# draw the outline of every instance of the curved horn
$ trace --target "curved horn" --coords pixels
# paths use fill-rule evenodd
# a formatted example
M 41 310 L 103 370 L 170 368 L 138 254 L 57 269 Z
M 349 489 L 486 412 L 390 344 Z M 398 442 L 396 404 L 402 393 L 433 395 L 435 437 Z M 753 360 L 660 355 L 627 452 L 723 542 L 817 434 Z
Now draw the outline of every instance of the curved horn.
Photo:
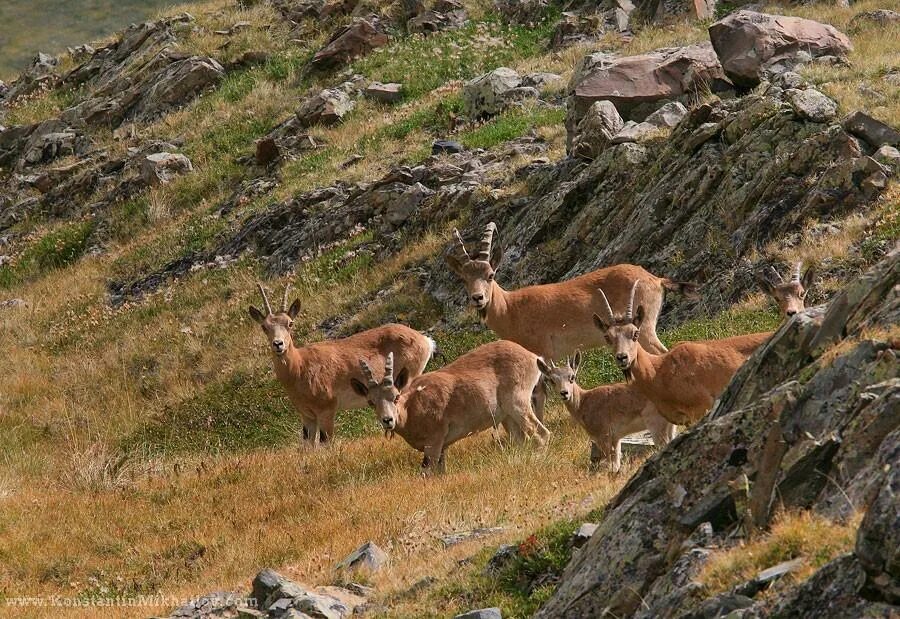
M 626 308 L 625 317 L 625 322 L 631 322 L 633 318 L 634 299 L 637 288 L 641 280 L 636 280 L 631 288 L 629 300 Z
M 386 358 L 385 362 L 384 377 L 382 383 L 385 386 L 393 386 L 393 367 L 394 359 L 393 352 L 389 352 Z
M 598 288 L 598 292 L 599 292 L 602 298 L 603 302 L 603 309 L 605 312 L 607 320 L 609 325 L 615 324 L 615 319 L 609 302 L 604 292 L 601 288 Z
M 282 300 L 281 308 L 281 312 L 287 312 L 288 308 L 288 301 L 289 293 L 291 288 L 291 284 L 289 282 L 285 287 Z
M 364 360 L 360 359 L 359 364 L 361 370 L 364 376 L 368 383 L 369 387 L 374 387 L 378 385 L 377 381 L 375 381 L 372 371 L 368 364 Z
M 262 297 L 264 305 L 268 315 L 273 315 L 272 309 L 264 288 L 261 282 L 257 282 L 257 286 Z
M 769 279 L 774 282 L 779 284 L 783 282 L 783 278 L 774 267 L 770 266 L 768 268 Z
M 791 278 L 791 283 L 798 283 L 800 282 L 802 266 L 803 265 L 802 261 L 795 263 L 792 273 Z
M 471 259 L 465 247 L 465 244 L 457 228 L 453 230 L 456 242 L 453 248 L 455 252 L 460 258 L 464 258 L 465 260 L 470 261 Z
M 494 222 L 489 222 L 486 227 L 483 235 L 481 241 L 479 253 L 476 258 L 476 260 L 481 260 L 486 261 L 490 260 L 491 248 L 494 234 L 498 228 Z

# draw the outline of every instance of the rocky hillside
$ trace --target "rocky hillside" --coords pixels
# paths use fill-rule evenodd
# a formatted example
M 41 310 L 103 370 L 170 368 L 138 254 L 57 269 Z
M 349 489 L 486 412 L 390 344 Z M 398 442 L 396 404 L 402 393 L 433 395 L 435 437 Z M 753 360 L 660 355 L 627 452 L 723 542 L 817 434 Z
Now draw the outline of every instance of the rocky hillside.
M 483 606 L 499 606 L 505 616 L 717 616 L 728 607 L 752 616 L 813 616 L 832 599 L 846 614 L 894 612 L 897 586 L 889 554 L 896 514 L 890 495 L 895 426 L 898 218 L 900 214 L 900 71 L 894 42 L 900 34 L 896 1 L 756 7 L 753 12 L 710 3 L 400 2 L 296 0 L 207 0 L 56 57 L 39 53 L 26 71 L 0 88 L 0 372 L 0 510 L 2 514 L 0 597 L 55 595 L 85 600 L 164 593 L 173 600 L 130 614 L 237 615 L 252 573 L 254 594 L 271 617 L 300 613 L 445 616 Z M 431 332 L 449 360 L 493 337 L 464 306 L 463 288 L 442 261 L 453 227 L 472 240 L 492 220 L 506 254 L 497 278 L 505 288 L 564 279 L 604 265 L 633 261 L 660 275 L 701 284 L 696 298 L 670 295 L 660 325 L 666 343 L 779 328 L 769 345 L 742 370 L 713 414 L 646 462 L 638 449 L 620 475 L 588 470 L 585 438 L 556 401 L 548 414 L 554 439 L 546 453 L 504 448 L 502 436 L 473 437 L 454 447 L 445 477 L 421 482 L 414 451 L 381 436 L 369 410 L 340 415 L 335 447 L 311 453 L 297 450 L 298 420 L 273 380 L 263 340 L 245 312 L 260 279 L 273 289 L 291 283 L 302 301 L 294 339 L 305 343 L 396 320 Z M 785 325 L 756 283 L 758 275 L 802 260 L 817 273 L 805 313 Z M 365 574 L 334 572 L 336 561 L 370 539 L 385 553 Z M 583 386 L 621 380 L 605 351 L 588 352 Z M 569 534 L 588 517 L 600 525 L 584 549 L 573 551 Z M 184 605 L 175 603 L 212 589 L 242 592 Z M 803 591 L 825 584 L 831 592 L 812 601 Z M 751 574 L 787 561 L 774 576 Z M 779 558 L 757 566 L 750 556 Z

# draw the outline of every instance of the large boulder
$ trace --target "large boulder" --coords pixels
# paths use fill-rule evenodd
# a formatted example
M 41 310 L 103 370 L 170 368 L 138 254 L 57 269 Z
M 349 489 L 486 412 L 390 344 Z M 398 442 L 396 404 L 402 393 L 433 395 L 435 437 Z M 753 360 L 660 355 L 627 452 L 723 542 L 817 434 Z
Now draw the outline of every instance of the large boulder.
M 330 70 L 344 65 L 355 59 L 365 55 L 377 48 L 382 47 L 388 43 L 388 36 L 383 32 L 377 19 L 355 18 L 350 24 L 334 32 L 326 45 L 315 54 L 310 62 L 310 66 L 316 70 Z
M 506 106 L 508 99 L 506 93 L 520 86 L 522 79 L 520 75 L 512 69 L 505 67 L 499 67 L 488 73 L 475 78 L 466 83 L 463 88 L 462 97 L 466 114 L 473 118 L 480 118 L 497 114 Z
M 682 99 L 708 88 L 717 92 L 728 85 L 711 44 L 701 44 L 675 48 L 666 48 L 634 56 L 612 58 L 605 54 L 592 54 L 584 59 L 574 73 L 569 85 L 570 96 L 568 103 L 567 126 L 571 143 L 572 132 L 593 102 L 604 100 L 612 102 L 623 117 L 634 120 L 641 120 L 659 106 L 658 102 Z
M 763 79 L 770 68 L 778 67 L 778 70 L 786 70 L 799 63 L 821 56 L 845 57 L 853 48 L 850 38 L 832 26 L 804 18 L 772 15 L 745 10 L 740 10 L 709 26 L 710 39 L 725 73 L 734 83 L 743 87 L 753 87 Z

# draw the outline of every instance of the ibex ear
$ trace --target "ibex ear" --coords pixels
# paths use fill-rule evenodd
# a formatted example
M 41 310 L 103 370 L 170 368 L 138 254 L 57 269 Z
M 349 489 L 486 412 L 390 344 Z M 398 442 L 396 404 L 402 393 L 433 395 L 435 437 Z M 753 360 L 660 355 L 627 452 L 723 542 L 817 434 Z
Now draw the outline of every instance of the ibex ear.
M 609 325 L 606 324 L 600 316 L 594 313 L 593 318 L 594 323 L 597 328 L 605 333 L 609 329 Z
M 408 368 L 404 367 L 396 377 L 395 376 L 394 383 L 395 387 L 400 391 L 404 389 L 407 384 L 409 380 L 409 373 Z
M 639 305 L 636 311 L 634 316 L 633 321 L 634 326 L 640 329 L 644 318 L 644 309 L 642 305 Z
M 461 275 L 462 267 L 462 262 L 459 257 L 451 253 L 445 255 L 445 261 L 451 270 L 458 275 Z
M 815 266 L 811 266 L 803 273 L 801 280 L 801 284 L 805 290 L 809 290 L 813 286 L 815 275 Z
M 360 381 L 355 378 L 351 378 L 351 385 L 353 389 L 356 393 L 362 397 L 367 397 L 368 393 L 368 388 Z
M 504 249 L 501 241 L 498 239 L 492 244 L 491 253 L 489 260 L 492 269 L 496 271 L 499 267 L 501 265 L 504 253 Z
M 573 358 L 572 363 L 572 368 L 577 375 L 578 371 L 582 362 L 581 350 L 577 350 Z
M 287 313 L 292 320 L 295 319 L 300 312 L 300 299 L 295 299 L 288 310 Z
M 265 321 L 265 317 L 260 310 L 253 306 L 250 306 L 248 311 L 251 318 L 257 323 L 261 324 Z
M 537 357 L 537 365 L 542 374 L 547 375 L 545 376 L 550 376 L 551 372 L 551 369 L 545 362 L 541 357 Z

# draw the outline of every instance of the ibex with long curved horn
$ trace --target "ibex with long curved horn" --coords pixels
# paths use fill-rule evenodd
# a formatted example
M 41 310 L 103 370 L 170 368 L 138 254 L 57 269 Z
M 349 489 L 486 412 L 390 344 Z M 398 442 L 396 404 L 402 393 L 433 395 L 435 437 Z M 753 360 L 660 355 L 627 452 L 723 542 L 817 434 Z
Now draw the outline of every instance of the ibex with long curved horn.
M 300 302 L 296 299 L 288 308 L 289 286 L 285 288 L 280 312 L 274 313 L 262 284 L 258 284 L 266 314 L 255 307 L 249 307 L 249 314 L 261 327 L 268 339 L 275 374 L 302 419 L 304 440 L 313 443 L 327 441 L 333 434 L 336 413 L 343 410 L 365 407 L 367 401 L 351 387 L 351 380 L 357 380 L 360 375 L 358 362 L 360 358 L 370 359 L 381 370 L 381 361 L 388 353 L 397 360 L 398 376 L 416 377 L 422 374 L 435 349 L 434 340 L 401 324 L 389 324 L 340 339 L 315 343 L 299 348 L 294 345 L 291 334 L 293 323 L 300 310 Z
M 803 262 L 796 262 L 792 270 L 790 280 L 786 282 L 777 271 L 771 266 L 755 275 L 756 279 L 762 289 L 774 299 L 783 315 L 788 318 L 804 310 L 806 297 L 813 284 L 816 269 L 811 265 L 801 276 Z
M 738 369 L 757 348 L 771 336 L 772 332 L 758 333 L 716 340 L 681 342 L 664 354 L 654 354 L 646 351 L 640 343 L 645 314 L 643 306 L 637 302 L 637 292 L 642 283 L 634 281 L 624 315 L 615 315 L 602 289 L 602 315 L 593 314 L 595 325 L 613 350 L 617 364 L 627 378 L 655 407 L 657 411 L 671 423 L 683 425 L 697 421 L 712 407 Z
M 514 442 L 520 443 L 531 437 L 543 446 L 550 434 L 535 415 L 532 406 L 532 392 L 541 379 L 537 356 L 515 343 L 501 340 L 480 346 L 438 370 L 424 374 L 407 382 L 406 377 L 393 375 L 394 359 L 387 355 L 380 381 L 376 378 L 379 374 L 363 356 L 358 360 L 366 382 L 353 381 L 353 387 L 374 409 L 386 433 L 397 433 L 413 448 L 424 453 L 423 468 L 443 472 L 446 448 L 458 440 L 501 424 Z
M 621 383 L 601 386 L 588 390 L 581 388 L 576 381 L 581 364 L 581 351 L 572 358 L 566 358 L 566 365 L 558 366 L 552 361 L 545 362 L 539 358 L 538 364 L 542 372 L 558 391 L 574 421 L 583 428 L 598 447 L 601 458 L 609 461 L 613 472 L 619 472 L 621 465 L 621 441 L 626 435 L 649 430 L 656 445 L 661 447 L 667 444 L 676 435 L 676 427 L 656 412 L 655 407 L 632 385 Z
M 655 276 L 639 266 L 624 264 L 603 268 L 563 282 L 532 286 L 510 291 L 505 290 L 494 280 L 501 263 L 503 252 L 501 245 L 495 241 L 496 225 L 489 222 L 482 237 L 477 254 L 471 257 L 458 230 L 454 230 L 455 242 L 445 257 L 447 264 L 464 282 L 470 304 L 478 310 L 485 323 L 501 338 L 517 342 L 529 350 L 547 359 L 559 358 L 572 354 L 575 350 L 603 346 L 606 342 L 593 326 L 592 315 L 601 300 L 597 290 L 602 287 L 613 302 L 621 306 L 627 301 L 631 283 L 638 280 L 644 282 L 636 302 L 645 308 L 645 321 L 641 336 L 643 345 L 653 352 L 665 352 L 666 348 L 657 337 L 656 326 L 666 289 L 692 294 L 696 286 Z

